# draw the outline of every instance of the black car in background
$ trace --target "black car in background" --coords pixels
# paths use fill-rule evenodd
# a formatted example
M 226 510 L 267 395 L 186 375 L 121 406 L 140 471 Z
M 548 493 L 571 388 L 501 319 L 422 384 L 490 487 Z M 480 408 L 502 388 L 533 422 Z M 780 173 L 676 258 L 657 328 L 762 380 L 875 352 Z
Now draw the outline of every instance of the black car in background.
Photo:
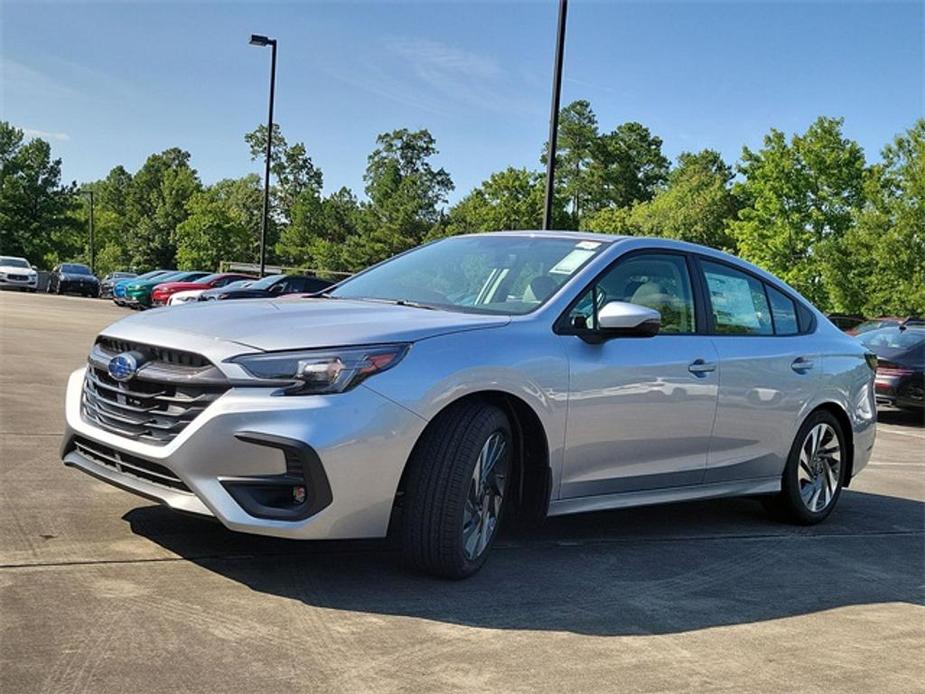
M 297 293 L 313 293 L 321 291 L 333 285 L 332 282 L 315 277 L 298 275 L 272 275 L 252 282 L 246 286 L 229 286 L 207 291 L 200 295 L 199 301 L 239 299 L 265 298 Z
M 861 343 L 877 356 L 877 364 L 875 384 L 877 402 L 911 410 L 925 411 L 925 327 L 898 326 L 881 328 L 862 333 L 858 338 Z
M 88 266 L 77 263 L 63 263 L 54 267 L 49 277 L 47 292 L 56 294 L 75 293 L 90 297 L 98 297 L 100 292 L 100 282 Z
M 129 279 L 137 277 L 137 273 L 120 271 L 111 272 L 104 277 L 100 283 L 100 298 L 113 298 L 112 293 L 114 284 L 119 281 L 125 279 Z

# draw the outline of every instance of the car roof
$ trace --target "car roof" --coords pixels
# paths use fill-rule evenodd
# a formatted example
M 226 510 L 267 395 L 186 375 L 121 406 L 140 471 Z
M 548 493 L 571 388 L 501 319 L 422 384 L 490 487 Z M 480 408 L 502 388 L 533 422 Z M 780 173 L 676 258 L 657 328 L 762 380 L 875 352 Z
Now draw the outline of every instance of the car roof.
M 625 239 L 630 237 L 618 235 L 596 232 L 577 231 L 569 230 L 511 230 L 507 231 L 481 232 L 477 235 L 482 236 L 512 236 L 546 238 L 559 238 L 595 241 L 610 243 L 620 240 Z M 462 234 L 451 238 L 457 238 L 476 235 L 477 234 Z

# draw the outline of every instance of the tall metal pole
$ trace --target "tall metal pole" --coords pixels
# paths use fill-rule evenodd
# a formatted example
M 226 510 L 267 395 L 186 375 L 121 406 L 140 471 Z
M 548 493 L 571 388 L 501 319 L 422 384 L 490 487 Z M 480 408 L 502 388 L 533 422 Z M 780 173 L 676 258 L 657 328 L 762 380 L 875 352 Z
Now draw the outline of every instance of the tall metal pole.
M 553 202 L 555 186 L 555 170 L 557 147 L 557 138 L 564 46 L 568 0 L 559 0 L 558 22 L 551 108 L 547 158 L 547 167 L 544 210 L 543 219 L 543 229 L 549 231 L 552 227 Z
M 89 232 L 90 254 L 90 264 L 91 272 L 95 274 L 95 249 L 94 226 L 94 195 L 93 190 L 84 190 L 83 192 L 89 196 Z
M 268 41 L 272 48 L 268 122 L 267 129 L 266 159 L 265 164 L 264 193 L 263 214 L 260 243 L 260 263 L 259 276 L 263 277 L 265 273 L 266 255 L 266 238 L 269 219 L 269 202 L 273 125 L 273 116 L 275 89 L 275 81 L 277 50 L 277 41 L 273 39 Z

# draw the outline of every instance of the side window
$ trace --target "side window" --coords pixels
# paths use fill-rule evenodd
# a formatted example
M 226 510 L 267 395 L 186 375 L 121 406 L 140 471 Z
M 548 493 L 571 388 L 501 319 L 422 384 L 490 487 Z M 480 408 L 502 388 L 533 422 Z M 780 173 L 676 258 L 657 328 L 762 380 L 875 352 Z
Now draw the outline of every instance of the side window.
M 620 262 L 603 276 L 579 301 L 569 314 L 569 323 L 574 327 L 595 328 L 597 310 L 610 301 L 629 302 L 660 311 L 662 319 L 660 334 L 687 334 L 696 332 L 695 311 L 691 282 L 685 257 L 679 255 L 654 253 L 637 255 Z
M 795 302 L 782 293 L 770 286 L 766 285 L 767 294 L 770 300 L 771 308 L 774 322 L 775 334 L 780 335 L 795 335 L 799 333 L 799 327 L 797 317 Z
M 715 332 L 721 334 L 762 335 L 773 335 L 773 330 L 770 310 L 764 290 L 763 283 L 744 273 L 726 266 L 708 261 L 701 261 L 712 307 L 713 320 Z
M 304 278 L 298 277 L 289 279 L 287 288 L 289 292 L 295 293 L 299 293 L 305 291 L 305 285 Z

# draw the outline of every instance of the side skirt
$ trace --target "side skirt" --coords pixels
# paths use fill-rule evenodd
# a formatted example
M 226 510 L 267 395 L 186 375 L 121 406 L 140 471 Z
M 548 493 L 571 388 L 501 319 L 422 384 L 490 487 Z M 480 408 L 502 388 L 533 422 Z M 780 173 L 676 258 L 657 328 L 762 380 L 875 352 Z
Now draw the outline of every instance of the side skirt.
M 717 483 L 695 485 L 649 490 L 555 500 L 550 503 L 548 515 L 554 516 L 621 508 L 625 508 L 694 500 L 727 497 L 772 494 L 779 492 L 781 488 L 781 477 L 772 477 Z

